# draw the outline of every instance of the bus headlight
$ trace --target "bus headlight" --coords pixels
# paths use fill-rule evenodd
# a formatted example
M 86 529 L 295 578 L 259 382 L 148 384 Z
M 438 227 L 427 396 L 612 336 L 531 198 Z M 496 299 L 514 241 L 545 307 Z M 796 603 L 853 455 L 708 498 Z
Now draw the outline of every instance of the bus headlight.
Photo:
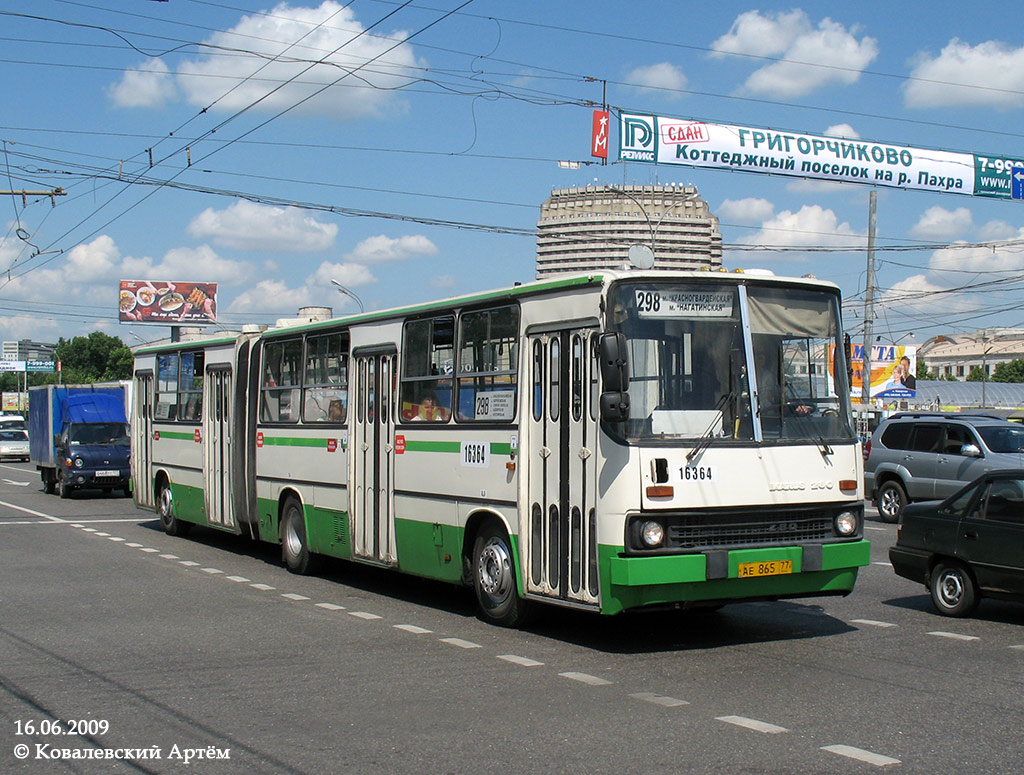
M 641 528 L 641 536 L 644 543 L 647 547 L 654 548 L 660 546 L 664 539 L 664 527 L 660 522 L 652 520 L 644 522 Z
M 836 517 L 834 523 L 836 533 L 841 536 L 850 536 L 855 534 L 858 528 L 858 519 L 855 513 L 848 511 L 844 511 Z

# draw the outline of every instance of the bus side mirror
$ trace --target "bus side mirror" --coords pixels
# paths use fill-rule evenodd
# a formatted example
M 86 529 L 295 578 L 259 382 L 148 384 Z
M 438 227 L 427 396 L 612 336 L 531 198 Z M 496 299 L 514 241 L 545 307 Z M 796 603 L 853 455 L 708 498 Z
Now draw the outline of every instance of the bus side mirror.
M 600 335 L 599 342 L 599 356 L 603 390 L 609 392 L 625 392 L 628 388 L 629 376 L 627 342 L 625 335 L 621 333 L 606 332 Z
M 611 422 L 620 422 L 629 419 L 630 401 L 627 393 L 629 378 L 627 340 L 623 333 L 606 332 L 599 337 L 599 357 L 603 391 L 600 397 L 600 410 L 602 419 Z

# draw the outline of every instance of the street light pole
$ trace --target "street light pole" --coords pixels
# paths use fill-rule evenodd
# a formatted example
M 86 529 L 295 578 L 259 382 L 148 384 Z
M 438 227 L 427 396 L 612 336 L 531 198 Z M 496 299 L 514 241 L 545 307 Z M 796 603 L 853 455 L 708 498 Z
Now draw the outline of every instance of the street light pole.
M 698 198 L 699 194 L 694 192 L 670 204 L 662 214 L 657 224 L 653 224 L 642 202 L 627 191 L 623 190 L 611 185 L 606 184 L 606 188 L 612 192 L 626 197 L 633 201 L 640 209 L 641 213 L 644 217 L 650 232 L 650 245 L 652 254 L 656 255 L 656 235 L 661 225 L 671 210 L 681 204 Z
M 364 313 L 364 306 L 362 300 L 352 291 L 334 279 L 331 279 L 330 282 L 337 287 L 338 291 L 343 295 L 347 296 L 354 300 L 358 304 L 360 313 Z

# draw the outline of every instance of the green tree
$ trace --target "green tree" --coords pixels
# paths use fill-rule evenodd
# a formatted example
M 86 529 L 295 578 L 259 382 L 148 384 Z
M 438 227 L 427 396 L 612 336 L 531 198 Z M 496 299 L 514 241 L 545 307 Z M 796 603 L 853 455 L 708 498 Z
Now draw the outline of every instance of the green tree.
M 101 332 L 95 331 L 84 337 L 75 337 L 69 340 L 61 338 L 56 345 L 57 355 L 62 364 L 62 381 L 67 384 L 86 384 L 94 382 L 131 379 L 133 358 L 131 351 L 119 338 L 110 336 Z M 50 374 L 46 382 L 55 382 L 56 378 Z
M 990 380 L 986 380 L 984 372 L 981 367 L 976 365 L 971 367 L 970 371 L 966 378 L 966 381 L 972 382 L 992 381 Z
M 1005 382 L 1020 383 L 1024 382 L 1024 359 L 1018 359 L 998 364 L 992 374 L 989 381 L 998 382 Z
M 916 371 L 915 376 L 917 380 L 934 380 L 938 379 L 938 375 L 930 371 L 929 370 L 926 363 L 923 358 L 918 358 L 916 364 Z

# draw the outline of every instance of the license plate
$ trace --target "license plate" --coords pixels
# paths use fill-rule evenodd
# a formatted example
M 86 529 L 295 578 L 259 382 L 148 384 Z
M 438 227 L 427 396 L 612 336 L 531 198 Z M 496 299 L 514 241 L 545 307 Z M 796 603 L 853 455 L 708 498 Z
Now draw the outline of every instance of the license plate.
M 106 470 L 104 471 L 97 471 L 96 474 L 97 477 L 111 477 L 116 478 L 120 476 L 120 472 L 117 470 Z
M 775 560 L 777 561 L 739 563 L 738 567 L 738 577 L 742 578 L 793 574 L 793 560 Z

